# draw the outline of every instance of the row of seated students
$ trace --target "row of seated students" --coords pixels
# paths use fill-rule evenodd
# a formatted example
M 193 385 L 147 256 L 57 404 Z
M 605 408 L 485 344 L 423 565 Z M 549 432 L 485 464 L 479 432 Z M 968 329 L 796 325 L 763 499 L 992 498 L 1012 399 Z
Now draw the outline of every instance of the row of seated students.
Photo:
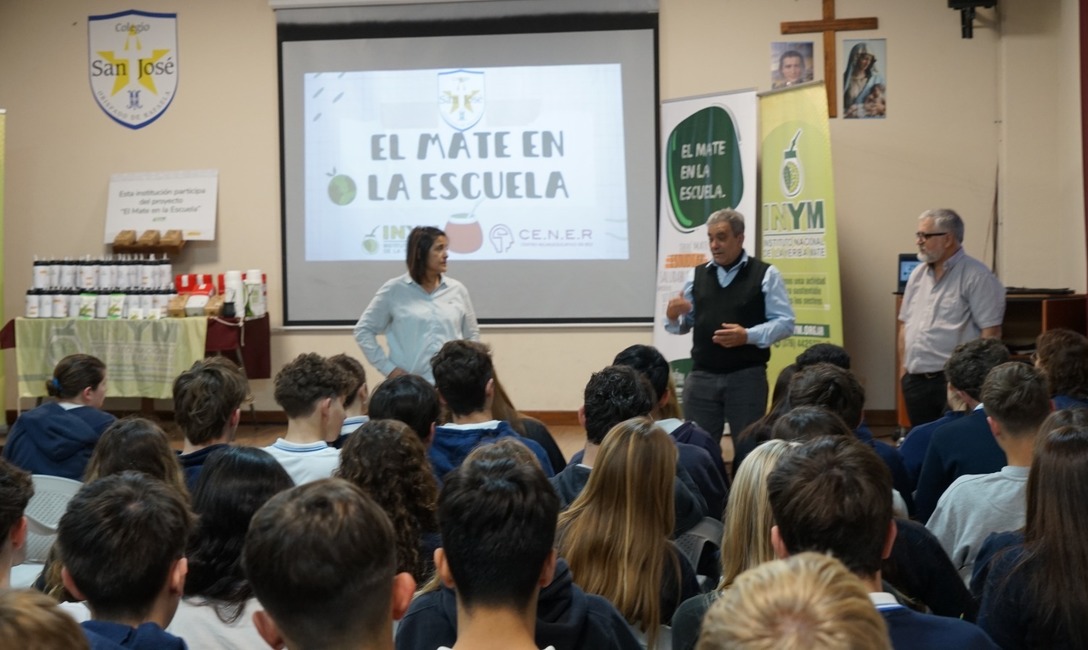
M 386 620 L 371 620 L 376 646 L 325 609 L 343 609 L 345 579 L 363 580 L 335 548 L 250 565 L 248 554 L 260 507 L 278 500 L 292 484 L 319 485 L 331 495 L 351 483 L 390 521 L 391 592 L 381 611 L 405 616 L 396 633 L 396 648 L 520 646 L 519 631 L 536 647 L 694 647 L 705 620 L 723 622 L 705 627 L 703 647 L 721 647 L 711 639 L 732 614 L 707 615 L 735 601 L 733 588 L 766 561 L 807 551 L 832 554 L 863 582 L 893 647 L 995 647 L 984 632 L 957 617 L 973 620 L 981 597 L 981 624 L 1003 647 L 1080 646 L 1085 626 L 1081 603 L 1062 597 L 1085 590 L 1069 581 L 1088 565 L 1083 548 L 1062 538 L 1058 512 L 1072 528 L 1087 476 L 1078 465 L 1088 427 L 1083 411 L 1060 411 L 1038 426 L 1025 497 L 1026 526 L 984 544 L 985 564 L 973 599 L 935 537 L 894 507 L 907 508 L 886 455 L 844 421 L 863 423 L 863 390 L 846 368 L 818 361 L 794 373 L 783 397 L 797 406 L 775 416 L 770 434 L 748 431 L 737 443 L 762 436 L 784 439 L 751 446 L 730 491 L 698 428 L 666 414 L 673 396 L 664 359 L 649 346 L 632 346 L 589 380 L 579 414 L 588 435 L 584 451 L 544 486 L 531 490 L 509 476 L 474 475 L 471 468 L 519 468 L 547 480 L 553 454 L 493 416 L 497 386 L 488 348 L 472 342 L 450 342 L 433 359 L 437 389 L 410 375 L 385 382 L 369 397 L 369 420 L 351 434 L 341 435 L 353 397 L 366 404 L 366 382 L 345 361 L 304 354 L 281 369 L 274 394 L 288 416 L 288 432 L 267 452 L 228 445 L 247 389 L 231 363 L 214 359 L 198 363 L 175 383 L 176 416 L 187 437 L 180 464 L 160 429 L 148 421 L 127 419 L 109 428 L 95 444 L 81 496 L 103 498 L 103 504 L 73 500 L 41 586 L 60 598 L 87 603 L 63 606 L 83 624 L 94 647 L 165 647 L 179 636 L 195 647 L 254 647 L 260 638 L 290 647 L 387 647 Z M 1000 447 L 1004 436 L 1022 442 L 1039 395 L 1050 411 L 1051 373 L 1016 362 L 988 368 L 980 389 Z M 671 540 L 708 514 L 726 519 L 719 568 L 689 562 Z M 25 534 L 26 474 L 5 464 L 2 494 L 13 499 L 0 529 L 8 530 L 6 566 L 15 560 Z M 512 521 L 472 527 L 463 520 L 443 521 L 443 509 L 462 471 L 473 478 L 472 521 L 491 522 L 480 509 Z M 531 601 L 518 599 L 509 584 L 501 597 L 473 601 L 473 581 L 501 583 L 519 573 L 533 573 Z M 533 496 L 532 513 L 552 523 L 517 533 L 516 507 L 499 499 Z M 139 549 L 166 547 L 166 556 L 133 551 L 138 512 L 154 509 L 146 524 L 158 533 Z M 273 571 L 282 593 L 261 594 L 259 573 Z M 701 595 L 695 572 L 721 579 L 716 590 Z M 453 425 L 436 426 L 440 397 L 452 414 Z M 177 498 L 151 507 L 135 503 L 165 492 Z M 1062 479 L 1047 483 L 1034 468 L 1041 463 Z M 90 489 L 110 478 L 109 499 Z M 105 371 L 85 389 L 104 392 Z M 318 498 L 333 521 L 345 514 Z M 688 454 L 693 473 L 685 467 L 685 443 L 702 453 Z M 459 560 L 451 560 L 456 537 L 464 543 Z M 338 603 L 335 607 L 304 608 L 301 602 Z M 424 584 L 414 601 L 398 596 Z M 663 382 L 656 386 L 654 372 L 664 366 Z M 543 545 L 551 556 L 531 561 Z M 944 615 L 915 614 L 912 606 Z M 370 583 L 369 596 L 386 593 Z M 333 638 L 349 627 L 354 636 Z

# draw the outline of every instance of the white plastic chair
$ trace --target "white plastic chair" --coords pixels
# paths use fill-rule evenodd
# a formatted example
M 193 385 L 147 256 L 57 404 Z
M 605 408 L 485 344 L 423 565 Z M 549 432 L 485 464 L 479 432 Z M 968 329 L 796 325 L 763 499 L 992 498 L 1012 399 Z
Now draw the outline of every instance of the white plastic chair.
M 70 500 L 83 485 L 81 482 L 61 477 L 42 475 L 32 475 L 35 493 L 28 503 L 25 513 L 28 521 L 28 530 L 26 550 L 26 561 L 44 563 L 55 540 L 60 519 L 64 513 Z

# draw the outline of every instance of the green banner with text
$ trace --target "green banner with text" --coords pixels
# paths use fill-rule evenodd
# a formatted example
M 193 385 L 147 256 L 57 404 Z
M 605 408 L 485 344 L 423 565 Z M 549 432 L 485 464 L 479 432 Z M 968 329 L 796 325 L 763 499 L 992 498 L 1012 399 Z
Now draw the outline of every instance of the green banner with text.
M 806 348 L 817 343 L 843 344 L 840 275 L 827 101 L 824 83 L 818 82 L 764 94 L 760 98 L 761 140 L 762 144 L 760 225 L 761 229 L 761 258 L 781 271 L 796 316 L 795 335 L 775 345 L 767 373 L 772 380 Z

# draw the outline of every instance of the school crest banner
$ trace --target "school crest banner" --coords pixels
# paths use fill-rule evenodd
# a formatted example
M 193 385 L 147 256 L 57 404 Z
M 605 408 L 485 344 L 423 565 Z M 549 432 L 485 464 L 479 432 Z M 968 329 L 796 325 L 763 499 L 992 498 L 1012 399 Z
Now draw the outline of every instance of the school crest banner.
M 756 252 L 756 149 L 757 135 L 755 90 L 740 91 L 665 101 L 661 108 L 662 156 L 657 278 L 653 343 L 670 362 L 678 393 L 690 368 L 691 334 L 677 335 L 665 331 L 665 313 L 668 301 L 681 292 L 687 275 L 692 268 L 710 260 L 705 224 L 707 217 L 716 210 L 733 207 L 745 216 L 747 236 L 744 249 L 751 255 Z
M 843 344 L 839 263 L 826 92 L 822 81 L 763 94 L 760 98 L 762 155 L 761 164 L 761 259 L 776 266 L 781 271 L 796 317 L 794 336 L 774 345 L 767 373 L 771 381 L 806 348 L 817 343 Z
M 178 81 L 177 14 L 155 13 L 130 10 L 122 12 L 88 17 L 89 75 L 92 93 L 99 106 L 111 119 L 128 128 L 139 129 L 155 121 L 167 110 L 175 97 Z

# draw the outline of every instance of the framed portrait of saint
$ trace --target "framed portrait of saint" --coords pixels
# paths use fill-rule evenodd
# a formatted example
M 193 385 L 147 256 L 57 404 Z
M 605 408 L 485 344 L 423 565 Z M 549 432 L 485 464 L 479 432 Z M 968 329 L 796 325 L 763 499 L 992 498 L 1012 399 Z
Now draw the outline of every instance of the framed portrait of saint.
M 843 50 L 847 52 L 842 82 L 843 104 L 842 115 L 844 119 L 882 119 L 886 117 L 887 85 L 886 39 L 843 39 Z
M 771 42 L 771 77 L 773 89 L 783 88 L 813 80 L 813 42 Z

